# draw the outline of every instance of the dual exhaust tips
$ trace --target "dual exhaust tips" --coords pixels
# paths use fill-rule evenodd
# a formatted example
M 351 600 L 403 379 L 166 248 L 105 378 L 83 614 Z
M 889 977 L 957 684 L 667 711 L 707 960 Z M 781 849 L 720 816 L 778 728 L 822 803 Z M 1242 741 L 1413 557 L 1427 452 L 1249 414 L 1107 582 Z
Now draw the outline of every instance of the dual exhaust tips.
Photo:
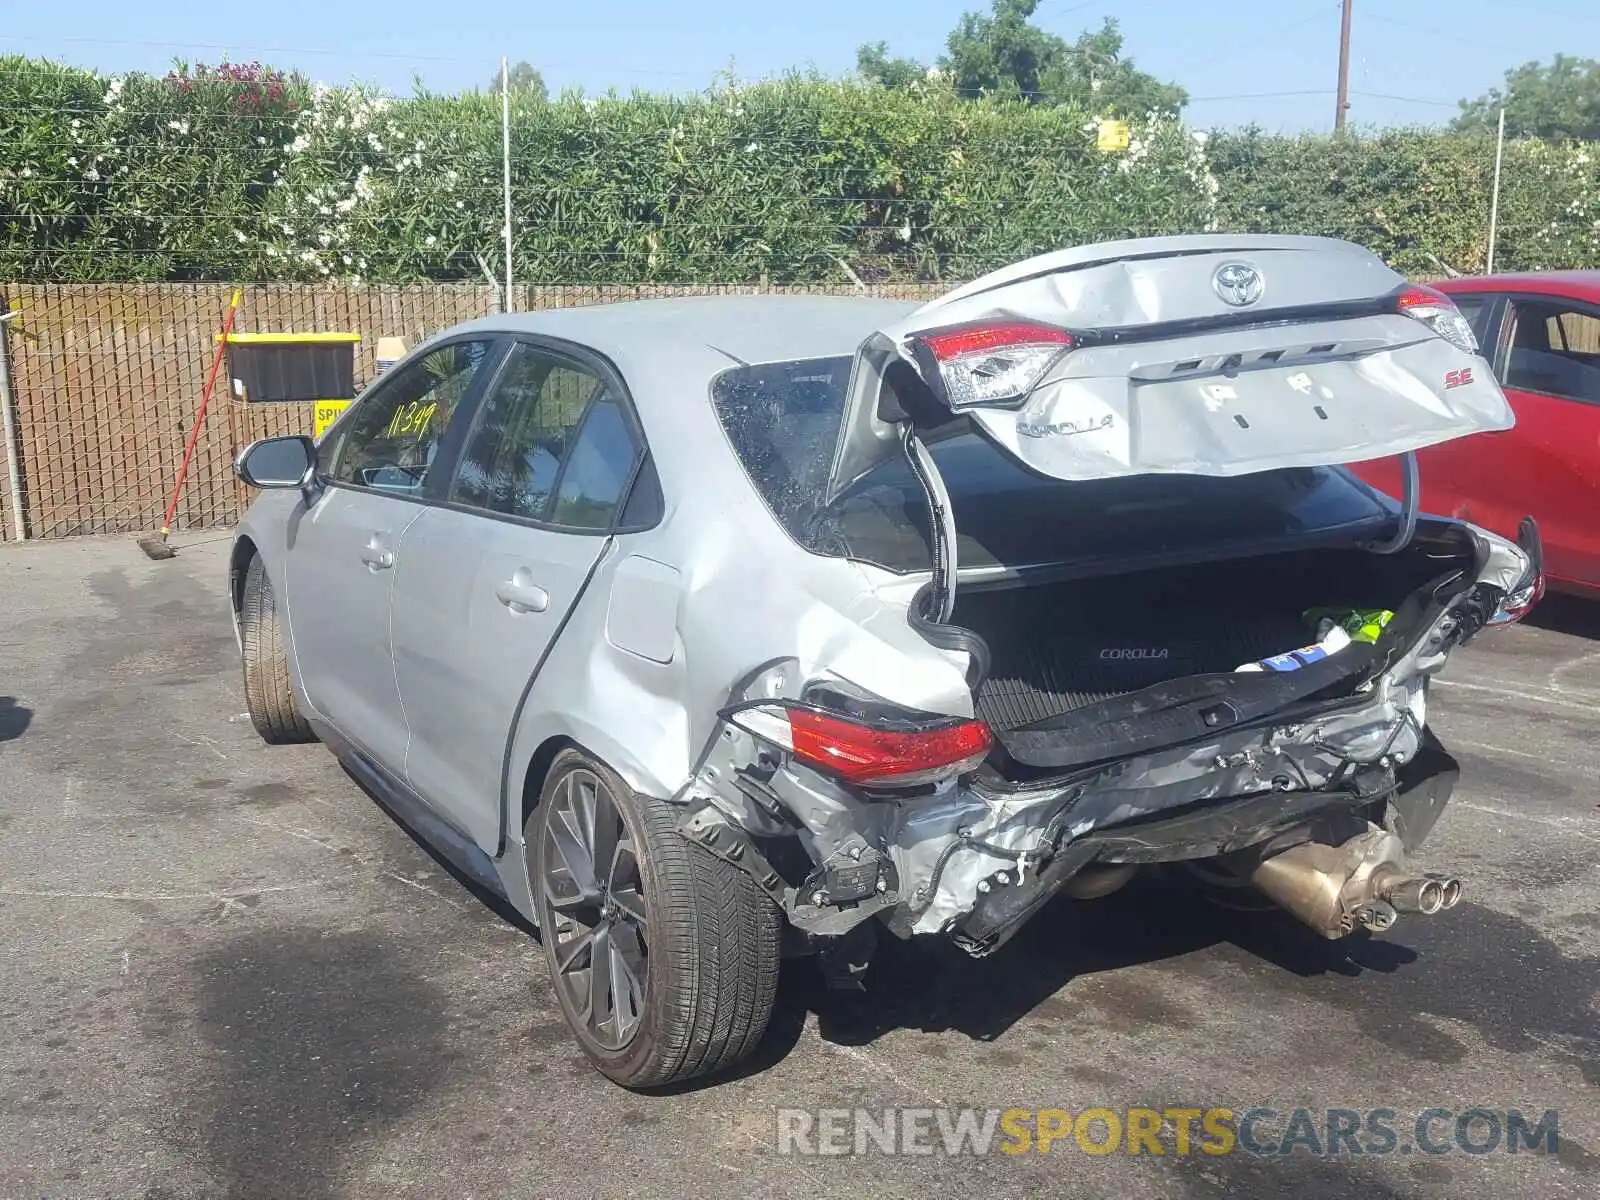
M 1349 935 L 1358 925 L 1378 933 L 1391 927 L 1401 913 L 1432 915 L 1456 906 L 1462 897 L 1462 884 L 1458 878 L 1414 873 L 1406 868 L 1400 838 L 1375 826 L 1337 846 L 1308 841 L 1261 860 L 1249 876 L 1256 887 L 1311 928 L 1332 940 Z
M 1386 875 L 1387 888 L 1380 884 L 1379 895 L 1399 912 L 1405 912 L 1432 915 L 1455 906 L 1461 898 L 1462 886 L 1459 879 L 1447 876 L 1424 875 L 1394 878 L 1391 882 Z

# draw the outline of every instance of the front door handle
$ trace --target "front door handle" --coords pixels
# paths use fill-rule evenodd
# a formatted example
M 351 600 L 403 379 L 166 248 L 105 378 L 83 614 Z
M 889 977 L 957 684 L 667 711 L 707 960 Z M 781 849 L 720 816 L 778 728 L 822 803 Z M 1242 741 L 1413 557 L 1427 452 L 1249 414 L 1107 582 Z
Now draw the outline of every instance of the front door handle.
M 363 548 L 361 552 L 361 560 L 371 570 L 375 572 L 392 568 L 394 564 L 394 555 L 392 551 L 384 547 L 378 537 L 374 536 Z
M 496 598 L 514 613 L 543 612 L 549 607 L 549 595 L 545 590 L 522 578 L 522 573 L 518 572 L 513 578 L 499 585 L 495 590 Z

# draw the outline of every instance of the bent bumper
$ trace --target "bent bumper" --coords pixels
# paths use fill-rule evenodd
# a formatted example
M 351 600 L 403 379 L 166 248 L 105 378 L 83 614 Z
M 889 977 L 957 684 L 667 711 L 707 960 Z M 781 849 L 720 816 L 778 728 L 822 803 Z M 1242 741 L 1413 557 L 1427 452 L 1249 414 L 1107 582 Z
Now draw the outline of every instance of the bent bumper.
M 753 875 L 797 929 L 819 937 L 839 936 L 876 916 L 899 936 L 944 933 L 975 955 L 1000 947 L 1036 910 L 1060 891 L 1102 894 L 1138 865 L 1253 855 L 1256 860 L 1311 841 L 1343 848 L 1364 830 L 1387 825 L 1383 852 L 1351 849 L 1350 869 L 1334 890 L 1345 904 L 1345 884 L 1381 865 L 1388 880 L 1405 875 L 1399 856 L 1424 840 L 1451 795 L 1460 767 L 1425 728 L 1425 693 L 1421 679 L 1337 712 L 1323 712 L 1310 724 L 1234 731 L 1209 744 L 1115 763 L 1056 786 L 1007 791 L 978 782 L 946 785 L 927 795 L 867 802 L 808 772 L 781 768 L 733 770 L 743 808 L 733 820 L 723 804 L 692 803 L 679 832 Z M 804 878 L 775 868 L 761 852 L 764 837 L 793 833 L 795 818 L 802 822 L 812 867 Z
M 1220 858 L 1254 850 L 1258 859 L 1310 841 L 1322 830 L 1386 824 L 1393 830 L 1393 853 L 1416 850 L 1450 799 L 1460 767 L 1431 734 L 1425 734 L 1421 751 L 1401 769 L 1379 765 L 1352 776 L 1347 787 L 1336 790 L 1295 793 L 1265 793 L 1196 806 L 1164 816 L 1094 830 L 1068 844 L 1033 873 L 1004 869 L 982 880 L 971 912 L 950 922 L 946 932 L 969 953 L 984 955 L 1001 946 L 1048 900 L 1098 868 Z M 1322 931 L 1333 936 L 1331 920 Z

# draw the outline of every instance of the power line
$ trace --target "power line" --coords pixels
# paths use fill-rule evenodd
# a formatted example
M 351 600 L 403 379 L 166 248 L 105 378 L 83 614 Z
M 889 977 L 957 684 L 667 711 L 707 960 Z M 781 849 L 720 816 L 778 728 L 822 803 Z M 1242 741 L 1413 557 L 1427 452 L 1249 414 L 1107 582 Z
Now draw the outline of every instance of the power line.
M 1392 26 L 1427 35 L 1430 37 L 1478 47 L 1499 45 L 1483 38 L 1465 37 L 1457 33 L 1440 29 L 1393 17 L 1383 13 L 1364 13 L 1364 17 Z
M 1373 98 L 1399 102 L 1451 108 L 1459 108 L 1458 102 L 1361 90 L 1354 90 L 1352 94 L 1368 98 Z

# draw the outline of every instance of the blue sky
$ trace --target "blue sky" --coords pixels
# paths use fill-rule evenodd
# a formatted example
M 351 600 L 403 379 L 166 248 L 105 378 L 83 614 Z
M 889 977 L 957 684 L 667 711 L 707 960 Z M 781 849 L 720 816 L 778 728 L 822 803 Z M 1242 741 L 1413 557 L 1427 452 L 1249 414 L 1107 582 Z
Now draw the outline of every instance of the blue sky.
M 590 90 L 698 90 L 731 64 L 742 78 L 758 77 L 800 65 L 838 74 L 852 68 L 857 44 L 886 38 L 895 52 L 932 61 L 963 9 L 987 7 L 987 0 L 811 0 L 774 6 L 742 0 L 564 0 L 482 0 L 443 6 L 418 0 L 275 0 L 262 4 L 216 4 L 214 0 L 78 0 L 42 5 L 35 0 L 0 0 L 0 49 L 115 71 L 164 71 L 174 56 L 200 61 L 261 59 L 331 83 L 361 78 L 404 93 L 416 74 L 437 91 L 484 83 L 502 54 L 537 65 L 554 91 L 574 83 Z M 1068 38 L 1107 15 L 1119 16 L 1130 53 L 1143 68 L 1183 84 L 1196 99 L 1188 113 L 1195 124 L 1232 126 L 1254 121 L 1272 129 L 1327 129 L 1332 122 L 1339 12 L 1338 0 L 1045 0 L 1035 20 Z M 1585 0 L 1356 0 L 1352 64 L 1353 122 L 1384 125 L 1448 120 L 1456 100 L 1496 85 L 1507 67 L 1556 52 L 1600 58 L 1600 4 Z

